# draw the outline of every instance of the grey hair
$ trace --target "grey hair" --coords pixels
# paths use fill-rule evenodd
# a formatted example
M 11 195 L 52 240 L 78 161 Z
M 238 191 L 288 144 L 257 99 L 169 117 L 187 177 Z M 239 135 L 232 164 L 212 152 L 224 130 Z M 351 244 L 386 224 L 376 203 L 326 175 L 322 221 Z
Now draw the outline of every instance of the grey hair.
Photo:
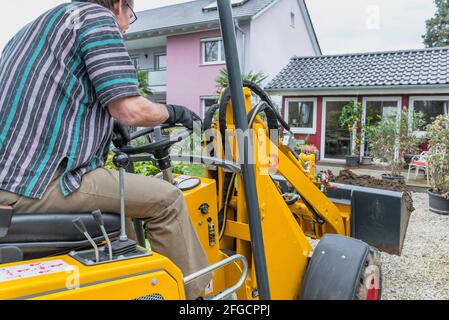
M 112 11 L 114 7 L 114 5 L 118 0 L 88 0 L 83 2 L 88 2 L 97 4 L 102 6 Z M 123 8 L 124 8 L 128 5 L 134 5 L 134 0 L 123 0 Z

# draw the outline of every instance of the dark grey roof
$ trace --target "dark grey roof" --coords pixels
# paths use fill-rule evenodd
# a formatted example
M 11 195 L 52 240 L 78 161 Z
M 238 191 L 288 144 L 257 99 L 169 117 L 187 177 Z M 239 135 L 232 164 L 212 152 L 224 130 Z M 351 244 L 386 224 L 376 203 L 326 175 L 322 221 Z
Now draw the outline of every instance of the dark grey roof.
M 127 34 L 130 34 L 173 27 L 203 23 L 211 21 L 218 22 L 218 10 L 203 11 L 203 8 L 217 1 L 215 0 L 197 0 L 189 2 L 152 9 L 137 13 L 138 19 L 130 28 Z M 276 0 L 250 0 L 242 5 L 233 8 L 233 14 L 235 18 L 248 18 L 254 16 Z
M 353 88 L 395 87 L 408 86 L 435 85 L 449 85 L 449 47 L 440 48 L 387 52 L 381 52 L 341 55 L 333 55 L 313 57 L 293 57 L 285 68 L 267 85 L 267 89 L 273 91 L 294 89 L 299 90 Z

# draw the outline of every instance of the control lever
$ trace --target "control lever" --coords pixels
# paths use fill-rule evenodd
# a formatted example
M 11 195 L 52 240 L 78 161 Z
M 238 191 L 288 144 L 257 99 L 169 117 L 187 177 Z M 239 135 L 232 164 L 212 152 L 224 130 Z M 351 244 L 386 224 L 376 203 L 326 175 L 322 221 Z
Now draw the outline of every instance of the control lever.
M 168 151 L 166 151 L 161 153 L 155 154 L 156 158 L 156 159 L 161 170 L 163 175 L 163 179 L 173 185 L 175 184 L 174 178 L 173 175 L 171 168 L 170 157 Z M 163 140 L 162 129 L 160 126 L 154 128 L 153 139 L 155 142 Z
M 96 262 L 98 263 L 100 262 L 99 255 L 99 250 L 97 245 L 94 240 L 90 236 L 84 223 L 80 218 L 75 218 L 77 219 L 72 220 L 72 222 L 77 229 L 78 230 L 85 236 L 93 247 L 95 252 Z
M 125 186 L 124 182 L 125 170 L 124 168 L 129 164 L 129 156 L 125 154 L 121 153 L 116 155 L 113 159 L 114 164 L 120 168 L 119 173 L 120 204 L 121 233 L 119 240 L 113 242 L 111 245 L 113 255 L 116 256 L 123 255 L 135 251 L 137 246 L 136 242 L 127 238 L 126 232 L 125 221 L 126 223 L 125 208 Z
M 104 237 L 108 247 L 109 255 L 109 259 L 111 260 L 113 259 L 111 242 L 106 231 L 104 224 L 103 216 L 102 215 L 101 210 L 96 210 L 92 212 L 92 214 L 95 220 L 99 226 L 102 233 Z

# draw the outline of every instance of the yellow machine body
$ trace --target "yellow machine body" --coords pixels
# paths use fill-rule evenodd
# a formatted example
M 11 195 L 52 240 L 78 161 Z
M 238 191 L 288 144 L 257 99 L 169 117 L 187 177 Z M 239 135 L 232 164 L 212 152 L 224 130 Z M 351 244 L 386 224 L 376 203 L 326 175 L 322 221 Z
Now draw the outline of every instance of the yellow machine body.
M 181 271 L 168 259 L 154 252 L 153 256 L 94 266 L 86 266 L 67 255 L 34 260 L 11 264 L 1 265 L 0 269 L 22 269 L 24 273 L 30 272 L 26 270 L 32 268 L 41 263 L 50 262 L 50 264 L 65 264 L 65 271 L 44 274 L 36 273 L 31 276 L 0 283 L 0 299 L 63 300 L 97 300 L 152 299 L 156 300 L 171 299 L 184 299 L 185 297 Z
M 269 282 L 272 299 L 296 299 L 300 291 L 302 281 L 312 248 L 306 237 L 319 238 L 326 232 L 350 236 L 350 207 L 333 204 L 319 188 L 315 179 L 314 171 L 305 169 L 304 162 L 309 162 L 310 168 L 314 168 L 314 158 L 303 154 L 298 160 L 281 142 L 276 147 L 268 137 L 266 124 L 258 117 L 254 126 L 255 149 L 255 173 Z M 0 265 L 0 269 L 54 260 L 62 261 L 71 267 L 72 271 L 41 275 L 8 281 L 0 282 L 0 299 L 131 299 L 148 298 L 171 299 L 185 299 L 183 276 L 179 268 L 166 258 L 154 252 L 152 256 L 93 266 L 85 266 L 67 255 L 5 265 Z M 239 299 L 249 300 L 258 299 L 256 276 L 252 254 L 250 230 L 243 188 L 243 182 L 240 176 L 236 175 L 233 182 L 236 188 L 225 213 L 226 221 L 221 240 L 219 236 L 218 210 L 223 207 L 223 195 L 227 192 L 223 188 L 223 183 L 226 172 L 223 168 L 208 168 L 207 178 L 202 178 L 200 186 L 185 192 L 185 197 L 194 226 L 211 265 L 228 257 L 229 252 L 244 255 L 249 263 L 249 272 L 244 285 L 236 292 Z M 305 204 L 300 200 L 289 206 L 283 198 L 276 184 L 269 175 L 274 166 L 276 173 L 282 175 L 297 190 L 302 190 L 301 197 L 305 200 L 325 219 L 325 223 L 319 225 L 313 221 L 313 215 Z M 242 267 L 239 262 L 235 262 L 214 272 L 213 280 L 204 295 L 214 295 L 235 284 L 242 275 Z M 232 103 L 228 103 L 227 128 L 231 133 L 234 127 L 231 113 Z M 244 91 L 247 110 L 251 108 L 251 92 L 245 87 Z M 238 163 L 238 154 L 234 147 L 233 160 Z M 218 144 L 215 147 L 219 154 L 221 149 Z

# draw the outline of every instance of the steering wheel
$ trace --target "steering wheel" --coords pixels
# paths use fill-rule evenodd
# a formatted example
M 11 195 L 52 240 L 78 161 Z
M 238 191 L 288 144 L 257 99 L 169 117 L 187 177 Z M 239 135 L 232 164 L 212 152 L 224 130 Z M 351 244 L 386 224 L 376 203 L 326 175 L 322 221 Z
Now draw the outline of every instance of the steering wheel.
M 113 141 L 115 148 L 114 152 L 119 153 L 124 153 L 128 155 L 133 155 L 145 153 L 154 154 L 155 152 L 168 150 L 173 145 L 190 136 L 194 130 L 186 129 L 174 135 L 166 135 L 162 134 L 162 129 L 175 128 L 179 128 L 179 126 L 167 124 L 163 124 L 159 126 L 142 129 L 130 135 L 128 134 L 126 129 L 122 125 L 117 122 L 114 126 L 114 134 L 118 136 L 122 135 L 122 139 L 114 140 Z M 128 146 L 126 145 L 131 141 L 149 134 L 153 134 L 153 142 L 145 145 L 136 147 Z

